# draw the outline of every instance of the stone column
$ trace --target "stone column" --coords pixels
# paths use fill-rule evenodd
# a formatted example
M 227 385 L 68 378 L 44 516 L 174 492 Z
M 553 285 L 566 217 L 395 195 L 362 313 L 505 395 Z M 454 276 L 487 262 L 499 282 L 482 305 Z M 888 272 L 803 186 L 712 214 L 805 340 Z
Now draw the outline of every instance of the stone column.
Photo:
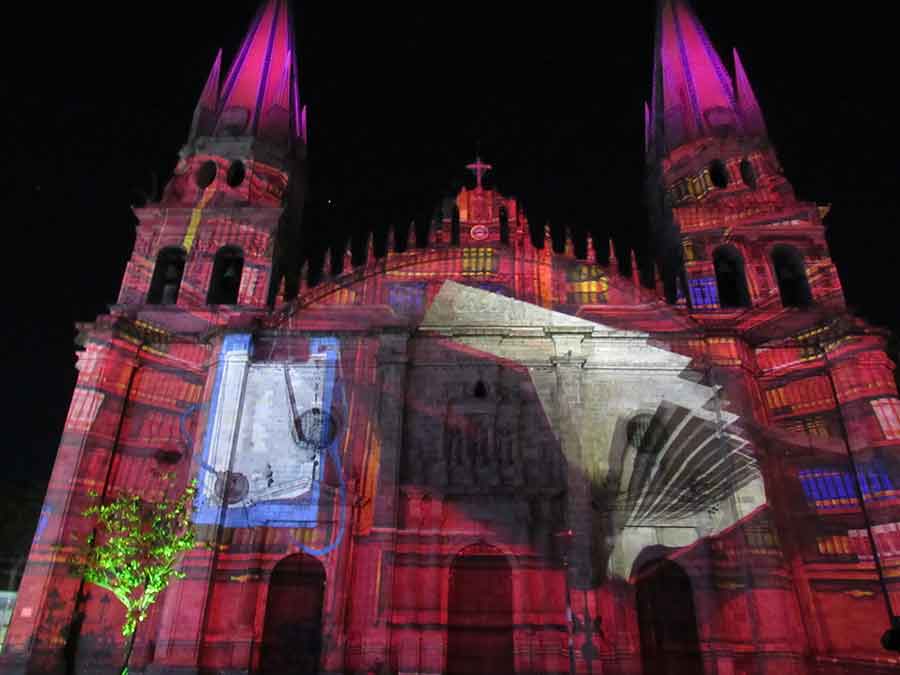
M 377 419 L 381 445 L 381 462 L 379 470 L 378 492 L 375 499 L 374 528 L 384 536 L 385 544 L 382 551 L 382 560 L 393 560 L 396 549 L 396 535 L 398 526 L 400 467 L 403 455 L 403 436 L 409 337 L 408 333 L 385 333 L 380 336 L 377 385 L 379 396 L 377 407 Z M 382 569 L 381 584 L 381 595 L 389 600 L 383 610 L 383 621 L 374 627 L 369 633 L 364 651 L 371 660 L 370 667 L 374 667 L 376 661 L 386 664 L 390 664 L 390 632 L 391 612 L 390 599 L 393 595 L 393 570 L 391 564 L 385 564 Z
M 576 588 L 587 592 L 591 585 L 592 573 L 592 547 L 591 542 L 593 531 L 591 504 L 591 488 L 589 467 L 590 453 L 582 444 L 580 434 L 585 405 L 583 384 L 584 368 L 587 361 L 586 349 L 591 331 L 577 329 L 560 332 L 552 333 L 555 353 L 551 360 L 556 369 L 557 383 L 557 405 L 555 427 L 558 431 L 561 448 L 567 462 L 566 483 L 566 525 L 571 534 L 567 552 L 568 560 L 567 573 L 572 609 L 580 614 L 582 593 L 575 593 Z M 575 635 L 575 662 L 577 672 L 588 673 L 588 667 L 581 654 L 582 635 Z

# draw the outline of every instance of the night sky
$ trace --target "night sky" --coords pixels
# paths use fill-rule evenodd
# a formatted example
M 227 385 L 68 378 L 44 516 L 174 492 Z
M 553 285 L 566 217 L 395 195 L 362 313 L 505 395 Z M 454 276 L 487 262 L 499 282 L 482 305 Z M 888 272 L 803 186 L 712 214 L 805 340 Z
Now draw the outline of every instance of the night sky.
M 654 10 L 647 2 L 597 3 L 541 3 L 533 10 L 520 3 L 416 3 L 416 9 L 394 9 L 398 3 L 296 2 L 302 97 L 310 109 L 311 202 L 305 223 L 311 253 L 354 233 L 358 246 L 370 228 L 383 236 L 389 222 L 406 223 L 423 205 L 471 180 L 464 169 L 477 150 L 495 166 L 496 187 L 521 199 L 532 216 L 543 214 L 555 224 L 617 237 L 619 245 L 643 250 L 647 224 L 643 201 L 643 103 L 650 90 Z M 114 300 L 133 242 L 136 221 L 130 211 L 136 192 L 168 180 L 189 128 L 194 107 L 219 45 L 229 64 L 258 4 L 253 0 L 227 2 L 73 3 L 50 7 L 34 2 L 36 15 L 6 25 L 11 38 L 35 37 L 27 47 L 8 55 L 0 83 L 4 136 L 4 217 L 7 240 L 5 305 L 10 309 L 2 329 L 6 479 L 41 485 L 47 481 L 75 380 L 73 323 L 93 321 Z M 898 266 L 896 196 L 900 189 L 898 117 L 894 107 L 897 55 L 894 22 L 863 5 L 759 0 L 749 3 L 697 0 L 694 6 L 728 64 L 732 45 L 739 47 L 787 174 L 802 199 L 833 204 L 829 236 L 850 303 L 857 313 L 878 324 L 900 328 L 895 273 Z M 615 7 L 606 18 L 596 14 L 603 7 Z

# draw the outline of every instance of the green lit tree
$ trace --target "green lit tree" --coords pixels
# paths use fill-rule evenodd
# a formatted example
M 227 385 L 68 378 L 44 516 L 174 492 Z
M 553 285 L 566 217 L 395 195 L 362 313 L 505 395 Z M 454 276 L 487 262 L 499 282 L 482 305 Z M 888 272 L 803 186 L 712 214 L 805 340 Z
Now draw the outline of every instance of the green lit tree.
M 171 498 L 163 496 L 157 501 L 148 500 L 134 493 L 121 492 L 111 502 L 94 504 L 82 513 L 95 521 L 93 532 L 85 541 L 75 564 L 76 572 L 87 582 L 108 590 L 123 604 L 126 612 L 121 634 L 127 639 L 121 674 L 126 675 L 139 624 L 146 619 L 152 606 L 171 581 L 186 576 L 175 568 L 180 554 L 193 548 L 196 543 L 195 531 L 190 520 L 190 511 L 196 492 L 196 482 L 192 482 L 178 496 Z

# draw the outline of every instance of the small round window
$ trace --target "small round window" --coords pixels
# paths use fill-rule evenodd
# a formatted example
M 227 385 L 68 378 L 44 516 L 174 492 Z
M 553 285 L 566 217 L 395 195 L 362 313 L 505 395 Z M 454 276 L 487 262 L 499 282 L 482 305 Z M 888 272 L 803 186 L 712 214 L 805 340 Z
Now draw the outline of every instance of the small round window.
M 743 159 L 740 165 L 740 173 L 744 184 L 753 189 L 755 189 L 757 185 L 757 179 L 756 172 L 752 164 L 748 159 Z
M 230 187 L 235 188 L 239 187 L 244 182 L 246 175 L 246 171 L 244 163 L 239 160 L 235 160 L 230 166 L 227 176 L 227 183 Z
M 716 188 L 722 189 L 727 187 L 729 183 L 729 176 L 727 168 L 722 160 L 715 160 L 709 167 L 710 176 L 713 184 Z
M 198 186 L 204 189 L 213 183 L 216 177 L 217 171 L 217 164 L 211 160 L 204 163 L 197 171 L 195 175 L 195 179 Z

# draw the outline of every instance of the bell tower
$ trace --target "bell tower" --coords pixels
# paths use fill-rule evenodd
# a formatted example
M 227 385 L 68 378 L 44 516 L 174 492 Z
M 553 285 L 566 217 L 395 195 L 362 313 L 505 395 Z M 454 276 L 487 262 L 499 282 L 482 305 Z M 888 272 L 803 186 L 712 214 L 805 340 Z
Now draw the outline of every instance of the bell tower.
M 298 269 L 300 222 L 306 190 L 306 114 L 299 97 L 297 55 L 289 0 L 267 0 L 259 9 L 225 79 L 221 81 L 222 53 L 218 53 L 194 113 L 189 137 L 180 154 L 176 169 L 159 202 L 134 210 L 139 220 L 135 249 L 126 272 L 119 299 L 120 306 L 141 308 L 154 323 L 166 324 L 165 318 L 178 308 L 219 317 L 262 310 L 273 301 L 285 269 Z
M 840 283 L 829 255 L 822 221 L 829 209 L 798 200 L 784 173 L 768 134 L 761 108 L 737 50 L 733 54 L 733 72 L 727 69 L 687 0 L 661 0 L 658 5 L 652 99 L 645 112 L 649 205 L 660 264 L 668 301 L 686 303 L 694 313 L 739 314 L 762 309 L 808 308 L 817 303 L 843 307 Z

